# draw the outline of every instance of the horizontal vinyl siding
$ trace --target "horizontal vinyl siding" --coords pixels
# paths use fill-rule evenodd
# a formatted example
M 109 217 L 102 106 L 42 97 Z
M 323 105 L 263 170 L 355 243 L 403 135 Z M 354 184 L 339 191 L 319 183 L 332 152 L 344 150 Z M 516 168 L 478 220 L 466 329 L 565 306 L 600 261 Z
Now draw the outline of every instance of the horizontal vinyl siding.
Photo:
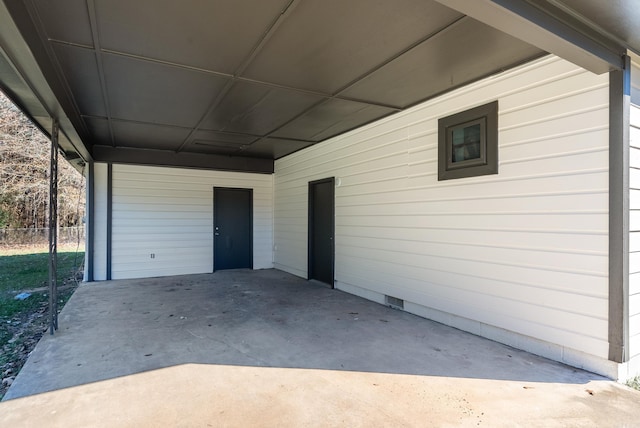
M 305 277 L 307 272 L 307 182 L 328 177 L 336 177 L 336 287 L 369 290 L 607 359 L 608 347 L 608 76 L 596 76 L 558 58 L 549 57 L 453 92 L 386 119 L 280 159 L 275 164 L 275 267 Z M 437 119 L 493 100 L 499 100 L 499 175 L 443 181 L 437 181 Z
M 124 165 L 113 165 L 113 206 L 112 279 L 148 277 L 213 272 L 213 187 L 253 188 L 253 232 L 254 268 L 272 268 L 272 217 L 273 205 L 272 201 L 273 181 L 270 175 Z
M 630 338 L 629 349 L 631 358 L 640 356 L 640 106 L 631 104 L 630 124 L 631 122 L 630 134 L 630 245 L 630 250 L 629 313 L 629 332 Z

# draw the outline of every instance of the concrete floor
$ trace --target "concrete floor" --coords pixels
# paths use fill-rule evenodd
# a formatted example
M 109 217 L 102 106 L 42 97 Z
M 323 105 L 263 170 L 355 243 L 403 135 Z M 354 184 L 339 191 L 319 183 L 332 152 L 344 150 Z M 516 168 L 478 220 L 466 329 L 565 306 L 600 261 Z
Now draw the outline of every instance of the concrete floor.
M 0 426 L 368 426 L 640 426 L 640 393 L 596 375 L 570 367 L 288 275 L 277 270 L 251 271 L 239 270 L 200 275 L 93 283 L 81 286 L 61 313 L 58 334 L 44 336 L 0 405 Z

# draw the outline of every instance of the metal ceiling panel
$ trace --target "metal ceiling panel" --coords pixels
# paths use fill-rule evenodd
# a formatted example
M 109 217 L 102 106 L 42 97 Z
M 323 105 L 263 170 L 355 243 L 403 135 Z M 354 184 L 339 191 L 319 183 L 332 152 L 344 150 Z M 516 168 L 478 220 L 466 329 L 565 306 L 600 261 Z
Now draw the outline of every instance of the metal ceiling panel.
M 252 134 L 263 136 L 286 123 L 303 111 L 315 104 L 321 102 L 324 98 L 311 94 L 240 81 L 235 83 L 222 101 L 199 126 L 204 129 L 211 129 Z
M 75 47 L 70 45 L 54 44 L 54 50 L 65 77 L 80 111 L 80 115 L 99 116 L 107 116 L 97 64 L 94 50 L 90 49 Z
M 232 74 L 255 47 L 261 38 L 288 4 L 290 0 L 236 0 L 230 1 L 216 0 L 95 0 L 98 26 L 102 48 L 225 73 Z
M 273 136 L 288 139 L 319 141 L 349 130 L 395 112 L 395 110 L 356 102 L 338 99 L 331 99 L 315 107 L 280 129 L 273 133 Z
M 66 0 L 62 1 L 40 0 L 32 0 L 36 7 L 38 18 L 42 23 L 48 38 L 61 41 L 88 46 L 94 46 L 87 5 L 87 0 Z
M 87 117 L 83 117 L 83 119 L 86 124 L 89 131 L 92 136 L 92 140 L 89 145 L 99 144 L 97 145 L 112 145 L 112 140 L 108 120 L 105 118 Z
M 254 79 L 331 94 L 394 57 L 431 34 L 441 29 L 462 16 L 461 14 L 429 0 L 397 0 L 393 1 L 379 0 L 309 0 L 298 3 L 243 74 Z
M 278 159 L 294 152 L 310 146 L 315 142 L 307 141 L 292 140 L 272 138 L 265 138 L 259 140 L 243 151 L 243 154 L 259 157 Z
M 464 18 L 432 38 L 421 44 L 344 91 L 339 95 L 370 102 L 375 102 L 405 108 L 441 93 L 544 54 L 541 50 L 470 18 Z
M 116 146 L 164 150 L 176 150 L 189 135 L 190 129 L 149 124 L 120 121 L 111 121 Z
M 205 113 L 209 105 L 218 95 L 228 81 L 227 79 L 208 73 L 115 55 L 103 55 L 104 70 L 110 111 L 113 118 L 144 122 L 190 127 L 194 127 Z

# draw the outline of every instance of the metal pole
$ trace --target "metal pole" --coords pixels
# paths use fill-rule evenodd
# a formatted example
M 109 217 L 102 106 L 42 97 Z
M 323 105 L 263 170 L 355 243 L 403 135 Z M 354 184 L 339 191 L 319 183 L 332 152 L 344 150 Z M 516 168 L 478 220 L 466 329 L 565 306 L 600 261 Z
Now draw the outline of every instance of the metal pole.
M 50 334 L 53 335 L 54 331 L 58 329 L 57 290 L 57 219 L 58 215 L 57 210 L 58 176 L 58 136 L 59 126 L 58 121 L 54 119 L 52 127 L 51 142 L 50 175 L 49 202 L 49 305 L 49 314 Z

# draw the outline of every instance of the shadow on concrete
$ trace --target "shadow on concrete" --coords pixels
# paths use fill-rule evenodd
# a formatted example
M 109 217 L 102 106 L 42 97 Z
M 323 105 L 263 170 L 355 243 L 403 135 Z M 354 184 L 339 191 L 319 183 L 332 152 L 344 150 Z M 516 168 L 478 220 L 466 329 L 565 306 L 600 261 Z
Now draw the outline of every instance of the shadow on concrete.
M 330 370 L 241 366 L 185 364 L 68 388 L 0 403 L 0 425 L 15 427 L 117 427 L 178 426 L 271 427 L 450 427 L 456 426 L 525 427 L 602 427 L 637 426 L 637 413 L 640 394 L 612 382 L 592 381 L 587 384 L 524 383 L 519 381 Z
M 7 394 L 4 400 L 187 364 L 281 368 L 453 378 L 515 381 L 533 383 L 584 384 L 604 378 L 400 311 L 396 310 L 274 270 L 251 271 L 237 270 L 198 275 L 92 283 L 81 286 L 65 307 L 60 317 L 60 329 L 56 336 L 44 336 Z

